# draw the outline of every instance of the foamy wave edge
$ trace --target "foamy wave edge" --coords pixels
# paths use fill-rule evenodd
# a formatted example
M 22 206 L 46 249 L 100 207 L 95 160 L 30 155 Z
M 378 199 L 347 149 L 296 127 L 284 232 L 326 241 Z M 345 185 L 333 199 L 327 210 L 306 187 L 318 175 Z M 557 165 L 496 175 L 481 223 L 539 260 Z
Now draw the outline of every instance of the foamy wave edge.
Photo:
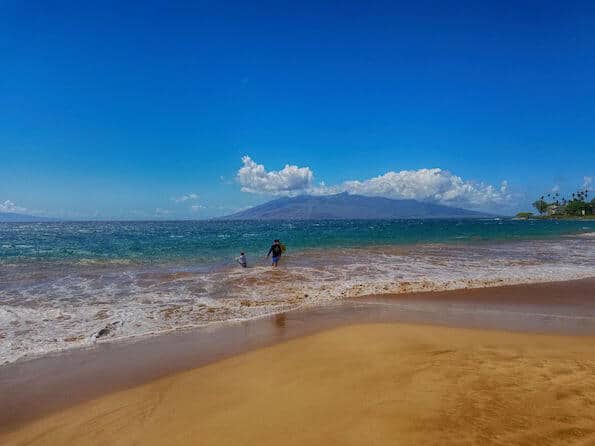
M 201 329 L 214 328 L 267 318 L 283 312 L 304 310 L 319 307 L 336 305 L 343 301 L 371 295 L 394 295 L 424 292 L 430 293 L 435 292 L 502 287 L 506 286 L 550 283 L 589 279 L 595 279 L 595 274 L 575 274 L 564 277 L 559 277 L 554 280 L 510 278 L 511 279 L 459 280 L 447 281 L 437 285 L 426 281 L 405 281 L 389 286 L 382 284 L 375 286 L 371 284 L 362 284 L 358 286 L 354 286 L 350 292 L 341 297 L 324 300 L 310 300 L 298 305 L 281 305 L 253 316 L 247 317 L 238 317 L 202 323 L 181 325 L 173 328 L 143 331 L 124 335 L 118 335 L 94 341 L 92 335 L 82 342 L 73 342 L 71 345 L 13 355 L 6 358 L 1 358 L 3 366 L 16 363 L 58 356 L 77 351 L 91 350 L 98 345 L 105 344 L 132 343 L 159 336 L 173 333 L 184 332 Z

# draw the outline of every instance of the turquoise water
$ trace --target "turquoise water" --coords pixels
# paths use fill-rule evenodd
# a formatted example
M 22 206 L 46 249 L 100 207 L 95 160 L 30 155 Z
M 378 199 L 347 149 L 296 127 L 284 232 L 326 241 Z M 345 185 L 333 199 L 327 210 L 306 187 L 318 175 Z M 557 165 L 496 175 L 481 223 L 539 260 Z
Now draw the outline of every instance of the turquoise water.
M 227 261 L 242 250 L 253 256 L 265 253 L 273 239 L 280 238 L 293 252 L 308 248 L 330 248 L 381 245 L 398 245 L 424 243 L 445 243 L 549 238 L 595 230 L 595 221 L 520 221 L 514 220 L 474 219 L 461 220 L 335 221 L 254 222 L 196 221 L 166 222 L 103 222 L 0 224 L 0 263 L 14 263 L 42 260 L 50 261 L 121 260 L 143 263 L 186 261 L 205 265 Z

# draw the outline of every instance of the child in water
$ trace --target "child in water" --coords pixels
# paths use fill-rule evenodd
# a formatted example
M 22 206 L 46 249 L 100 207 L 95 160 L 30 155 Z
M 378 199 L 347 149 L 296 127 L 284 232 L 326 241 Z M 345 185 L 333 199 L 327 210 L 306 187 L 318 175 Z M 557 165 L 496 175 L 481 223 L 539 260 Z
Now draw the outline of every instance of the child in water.
M 241 252 L 239 257 L 236 258 L 236 260 L 243 268 L 247 268 L 247 260 L 245 255 L 244 252 Z

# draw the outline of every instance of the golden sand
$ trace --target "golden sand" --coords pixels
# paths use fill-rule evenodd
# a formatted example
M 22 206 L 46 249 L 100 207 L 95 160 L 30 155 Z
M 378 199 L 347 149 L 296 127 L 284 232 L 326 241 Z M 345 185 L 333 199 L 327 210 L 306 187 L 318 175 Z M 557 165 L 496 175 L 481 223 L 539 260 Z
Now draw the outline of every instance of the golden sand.
M 32 422 L 11 433 L 0 435 L 0 444 L 89 445 L 386 445 L 464 444 L 595 445 L 595 338 L 589 337 L 551 336 L 398 324 L 367 324 L 343 327 L 254 351 L 81 404 Z

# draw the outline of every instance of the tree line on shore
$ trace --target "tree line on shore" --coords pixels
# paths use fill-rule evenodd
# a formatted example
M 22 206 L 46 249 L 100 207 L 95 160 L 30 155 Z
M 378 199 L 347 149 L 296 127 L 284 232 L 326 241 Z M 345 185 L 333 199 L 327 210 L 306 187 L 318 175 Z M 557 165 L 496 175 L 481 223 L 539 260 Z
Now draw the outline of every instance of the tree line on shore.
M 538 212 L 541 217 L 545 214 L 551 217 L 580 216 L 588 216 L 593 214 L 593 210 L 595 206 L 595 198 L 588 202 L 589 189 L 575 191 L 568 199 L 558 192 L 550 193 L 543 195 L 531 204 Z M 522 212 L 517 214 L 517 217 L 526 218 L 534 217 L 532 212 Z

